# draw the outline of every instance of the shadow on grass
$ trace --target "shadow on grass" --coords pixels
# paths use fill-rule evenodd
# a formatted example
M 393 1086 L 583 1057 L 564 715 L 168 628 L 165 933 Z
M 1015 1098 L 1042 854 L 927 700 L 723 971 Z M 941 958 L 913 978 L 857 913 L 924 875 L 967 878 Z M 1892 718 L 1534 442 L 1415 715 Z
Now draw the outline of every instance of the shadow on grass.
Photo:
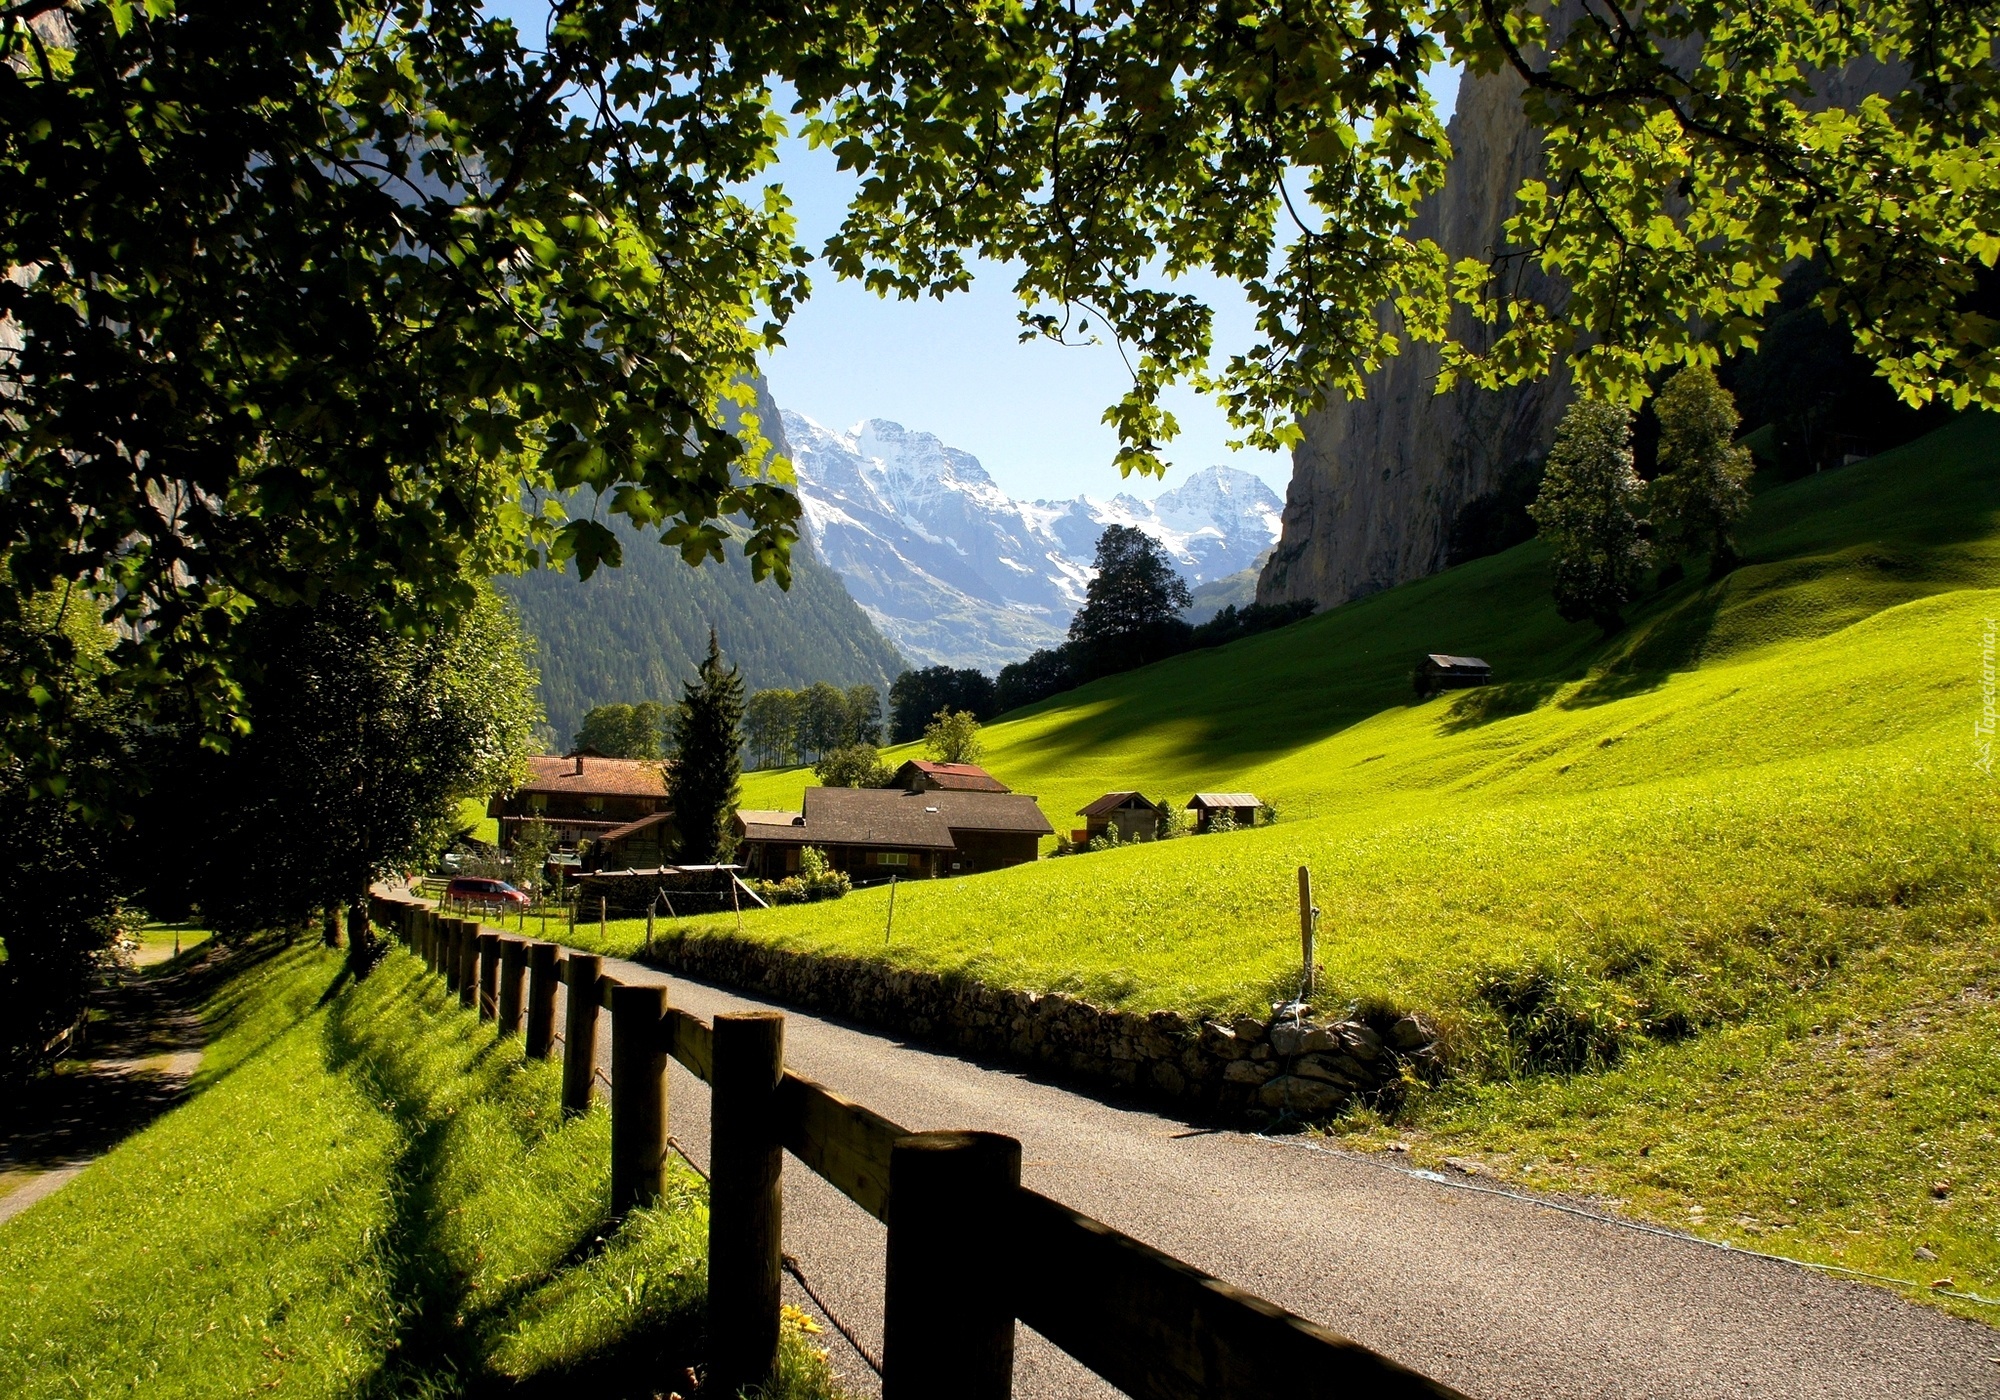
M 502 1374 L 490 1364 L 489 1346 L 533 1300 L 591 1265 L 619 1243 L 619 1227 L 605 1218 L 585 1219 L 547 1262 L 496 1287 L 479 1287 L 456 1255 L 448 1221 L 466 1205 L 453 1193 L 451 1155 L 457 1148 L 454 1096 L 496 1097 L 521 1064 L 518 1043 L 498 1039 L 491 1026 L 464 1015 L 426 975 L 391 964 L 377 969 L 364 998 L 354 985 L 330 1006 L 324 1038 L 329 1069 L 354 1075 L 402 1126 L 406 1143 L 391 1166 L 392 1217 L 376 1250 L 384 1265 L 395 1331 L 376 1370 L 350 1390 L 356 1400 L 411 1396 L 656 1396 L 687 1387 L 684 1376 L 703 1354 L 699 1309 L 640 1318 L 595 1349 L 559 1360 L 525 1378 Z M 513 1126 L 523 1152 L 562 1127 L 559 1115 L 552 1112 Z

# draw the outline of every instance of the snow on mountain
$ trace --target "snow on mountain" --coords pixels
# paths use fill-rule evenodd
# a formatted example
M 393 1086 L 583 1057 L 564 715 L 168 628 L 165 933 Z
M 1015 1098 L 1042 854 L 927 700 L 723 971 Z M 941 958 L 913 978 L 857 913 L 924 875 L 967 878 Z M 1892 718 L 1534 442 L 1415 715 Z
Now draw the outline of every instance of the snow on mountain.
M 1123 492 L 1110 500 L 1020 501 L 1007 496 L 972 455 L 893 422 L 871 419 L 842 434 L 788 409 L 782 414 L 810 537 L 819 555 L 839 573 L 865 612 L 917 665 L 942 664 L 991 670 L 1063 640 L 1069 620 L 1084 599 L 1098 537 L 1108 524 L 1133 525 L 1161 542 L 1192 586 L 1234 574 L 1253 564 L 1278 538 L 1282 502 L 1259 478 L 1237 469 L 1209 467 L 1148 503 Z

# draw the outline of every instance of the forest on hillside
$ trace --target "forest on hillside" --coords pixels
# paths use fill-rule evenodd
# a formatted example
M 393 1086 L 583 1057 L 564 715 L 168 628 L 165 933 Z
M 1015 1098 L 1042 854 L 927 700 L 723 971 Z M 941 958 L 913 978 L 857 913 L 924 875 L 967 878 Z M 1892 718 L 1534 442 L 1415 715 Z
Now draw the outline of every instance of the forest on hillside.
M 868 683 L 885 691 L 903 667 L 902 657 L 848 594 L 840 578 L 816 558 L 804 538 L 794 547 L 791 589 L 755 582 L 741 557 L 691 570 L 674 550 L 621 522 L 614 527 L 624 548 L 624 564 L 580 581 L 574 572 L 539 571 L 500 579 L 496 583 L 518 606 L 525 628 L 537 640 L 542 699 L 555 745 L 565 745 L 589 709 L 602 704 L 652 699 L 675 701 L 699 664 L 711 625 L 716 629 L 726 661 L 741 669 L 747 690 L 801 686 L 824 680 L 844 687 Z

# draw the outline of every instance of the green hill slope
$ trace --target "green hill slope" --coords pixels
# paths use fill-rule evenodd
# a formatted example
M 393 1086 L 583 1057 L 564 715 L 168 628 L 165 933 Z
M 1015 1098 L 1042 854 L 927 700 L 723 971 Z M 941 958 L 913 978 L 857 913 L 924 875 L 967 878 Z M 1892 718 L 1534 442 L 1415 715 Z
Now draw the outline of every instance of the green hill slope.
M 1262 636 L 1094 684 L 989 727 L 987 764 L 1063 825 L 1092 796 L 1127 786 L 1179 802 L 1196 789 L 1253 790 L 1281 810 L 1273 827 L 1054 860 L 995 874 L 902 887 L 891 948 L 884 948 L 884 892 L 748 917 L 745 932 L 793 947 L 832 949 L 1140 1008 L 1255 1010 L 1296 990 L 1295 867 L 1310 865 L 1323 911 L 1321 1003 L 1413 1010 L 1439 1029 L 1448 1069 L 1442 1084 L 1414 1088 L 1392 1126 L 1347 1126 L 1412 1141 L 1418 1156 L 1473 1152 L 1517 1179 L 1614 1198 L 1645 1215 L 1846 1266 L 2000 1294 L 2000 941 L 2000 802 L 1975 740 L 2000 609 L 2000 419 L 1972 415 L 1895 453 L 1765 493 L 1741 532 L 1747 564 L 1720 582 L 1685 581 L 1633 608 L 1628 629 L 1610 641 L 1554 615 L 1541 546 L 1531 543 Z M 1497 685 L 1418 703 L 1406 677 L 1425 650 L 1479 654 L 1493 663 Z M 790 806 L 806 778 L 770 773 L 746 782 L 745 805 Z

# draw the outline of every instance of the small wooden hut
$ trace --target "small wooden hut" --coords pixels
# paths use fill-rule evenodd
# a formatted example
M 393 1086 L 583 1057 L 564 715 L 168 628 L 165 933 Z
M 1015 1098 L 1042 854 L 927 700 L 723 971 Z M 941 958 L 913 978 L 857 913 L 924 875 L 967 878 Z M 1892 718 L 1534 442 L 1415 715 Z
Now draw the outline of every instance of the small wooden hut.
M 1236 828 L 1248 828 L 1255 825 L 1256 817 L 1263 804 L 1257 796 L 1250 793 L 1237 792 L 1233 793 L 1196 793 L 1186 806 L 1195 813 L 1195 829 L 1198 834 L 1210 831 L 1217 816 L 1225 811 Z
M 1072 831 L 1072 839 L 1082 843 L 1102 836 L 1108 831 L 1114 831 L 1119 842 L 1150 841 L 1158 838 L 1166 809 L 1135 791 L 1106 793 L 1078 812 L 1086 821 L 1086 827 Z
M 1443 690 L 1476 687 L 1491 683 L 1491 666 L 1481 658 L 1434 653 L 1429 653 L 1420 658 L 1414 673 L 1414 684 L 1418 695 L 1426 698 Z

